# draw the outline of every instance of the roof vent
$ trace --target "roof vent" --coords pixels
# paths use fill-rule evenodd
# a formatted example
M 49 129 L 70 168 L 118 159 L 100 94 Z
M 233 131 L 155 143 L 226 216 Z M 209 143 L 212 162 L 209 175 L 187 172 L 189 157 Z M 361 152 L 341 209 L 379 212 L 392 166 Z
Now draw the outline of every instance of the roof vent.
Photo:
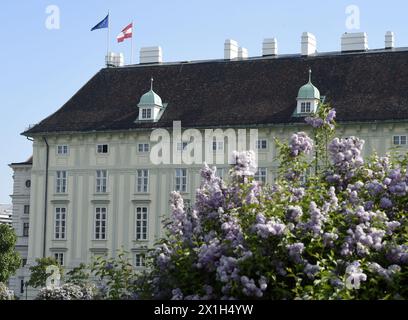
M 263 56 L 272 55 L 278 55 L 278 46 L 277 39 L 275 38 L 266 38 L 268 39 L 264 39 L 263 44 L 262 50 L 262 54 Z
M 109 69 L 109 67 L 120 67 L 124 66 L 124 57 L 123 53 L 118 53 L 110 52 L 106 55 L 105 60 L 106 65 Z
M 240 47 L 239 48 L 238 53 L 238 57 L 241 59 L 247 59 L 248 57 L 248 49 Z
M 238 58 L 238 45 L 237 41 L 230 39 L 226 39 L 224 45 L 224 59 L 229 60 L 235 59 Z
M 387 49 L 391 49 L 395 47 L 395 36 L 394 32 L 388 31 L 385 36 L 385 48 Z
M 313 54 L 317 53 L 316 38 L 312 33 L 306 32 L 304 32 L 301 37 L 301 53 L 303 56 L 307 56 Z
M 162 63 L 163 61 L 162 52 L 162 48 L 159 46 L 155 46 L 153 47 L 147 47 L 141 48 L 140 53 L 140 64 L 158 63 Z
M 341 50 L 342 52 L 353 51 L 363 51 L 368 50 L 368 40 L 367 35 L 364 31 L 359 33 L 344 33 L 341 38 Z

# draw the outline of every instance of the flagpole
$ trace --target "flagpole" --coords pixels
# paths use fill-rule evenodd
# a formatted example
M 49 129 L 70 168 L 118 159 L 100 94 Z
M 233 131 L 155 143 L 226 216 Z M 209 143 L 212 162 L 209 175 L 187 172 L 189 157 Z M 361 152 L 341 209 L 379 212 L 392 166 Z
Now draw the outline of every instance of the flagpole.
M 131 63 L 129 64 L 133 64 L 133 36 L 134 32 L 133 32 L 134 30 L 133 29 L 134 25 L 132 20 L 132 30 L 131 45 Z
M 107 38 L 107 56 L 109 55 L 110 47 L 109 41 L 110 37 L 110 13 L 108 10 L 108 23 Z

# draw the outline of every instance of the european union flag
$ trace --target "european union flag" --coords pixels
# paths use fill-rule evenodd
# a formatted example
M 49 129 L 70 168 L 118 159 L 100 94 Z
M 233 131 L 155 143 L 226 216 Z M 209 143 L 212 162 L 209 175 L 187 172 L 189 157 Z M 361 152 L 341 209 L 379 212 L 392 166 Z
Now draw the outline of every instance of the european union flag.
M 109 26 L 109 14 L 108 14 L 105 19 L 104 19 L 99 23 L 90 30 L 93 31 L 99 29 L 108 28 Z

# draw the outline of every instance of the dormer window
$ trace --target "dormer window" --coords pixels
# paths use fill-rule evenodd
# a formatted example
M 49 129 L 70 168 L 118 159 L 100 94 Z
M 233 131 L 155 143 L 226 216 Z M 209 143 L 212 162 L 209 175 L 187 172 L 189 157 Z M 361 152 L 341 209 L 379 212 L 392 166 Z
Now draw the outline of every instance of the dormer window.
M 299 90 L 297 98 L 297 107 L 294 115 L 300 116 L 305 115 L 316 112 L 318 107 L 321 100 L 320 93 L 318 89 L 312 84 L 311 79 L 311 70 L 309 70 L 309 82 L 301 87 Z
M 151 89 L 141 97 L 140 101 L 138 105 L 139 111 L 139 115 L 137 121 L 158 121 L 162 114 L 165 108 L 159 95 L 156 94 L 153 90 L 153 79 L 151 79 Z
M 152 110 L 149 108 L 143 108 L 142 111 L 142 119 L 145 120 L 150 120 L 152 117 Z
M 301 102 L 301 113 L 310 113 L 311 111 L 311 102 Z

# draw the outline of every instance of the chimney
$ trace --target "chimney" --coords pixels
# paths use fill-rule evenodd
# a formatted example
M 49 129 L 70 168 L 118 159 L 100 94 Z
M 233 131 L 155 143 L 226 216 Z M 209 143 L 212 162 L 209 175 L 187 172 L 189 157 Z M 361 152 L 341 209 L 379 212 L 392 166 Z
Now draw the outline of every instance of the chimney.
M 147 47 L 141 48 L 140 53 L 140 64 L 158 63 L 162 63 L 163 61 L 162 52 L 162 48 L 159 46 L 155 46 L 153 47 Z
M 395 47 L 395 36 L 394 32 L 388 31 L 385 36 L 385 48 L 387 49 L 391 49 Z
M 309 56 L 307 55 L 315 54 L 317 51 L 316 42 L 316 38 L 313 34 L 308 32 L 304 32 L 302 35 L 301 40 L 301 54 L 304 56 Z
M 357 33 L 346 33 L 342 35 L 341 40 L 341 50 L 342 52 L 353 51 L 363 51 L 368 50 L 368 41 L 367 34 L 364 32 L 361 32 Z
M 235 59 L 238 58 L 238 45 L 237 41 L 231 39 L 227 39 L 226 41 L 225 39 L 224 50 L 224 59 L 229 60 Z
M 124 66 L 124 57 L 123 53 L 118 53 L 110 52 L 106 55 L 105 60 L 106 65 L 109 69 L 109 67 L 120 67 Z
M 262 54 L 263 56 L 272 55 L 278 55 L 278 48 L 277 39 L 275 38 L 266 38 L 268 39 L 264 39 L 263 44 L 262 50 Z
M 241 47 L 239 47 L 238 54 L 239 59 L 247 59 L 248 57 L 248 49 Z

